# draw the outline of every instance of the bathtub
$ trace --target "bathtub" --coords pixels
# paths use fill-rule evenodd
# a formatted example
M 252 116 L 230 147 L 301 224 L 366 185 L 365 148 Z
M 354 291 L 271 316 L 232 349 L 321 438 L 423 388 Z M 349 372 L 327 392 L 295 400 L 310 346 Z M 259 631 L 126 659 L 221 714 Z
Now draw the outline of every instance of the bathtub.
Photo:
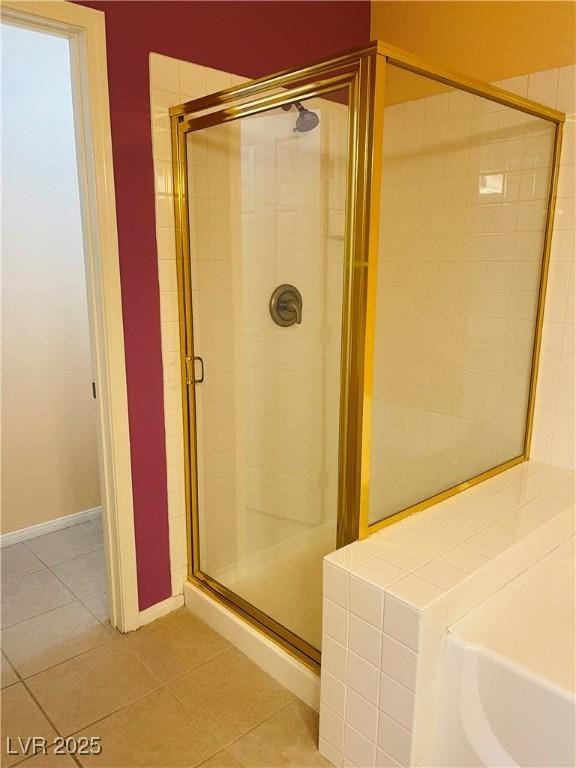
M 435 745 L 430 764 L 442 768 L 538 766 L 544 768 L 570 767 L 576 764 L 575 731 L 576 725 L 574 602 L 574 545 L 572 540 L 554 551 L 523 577 L 515 581 L 492 600 L 452 627 L 444 642 L 440 681 Z

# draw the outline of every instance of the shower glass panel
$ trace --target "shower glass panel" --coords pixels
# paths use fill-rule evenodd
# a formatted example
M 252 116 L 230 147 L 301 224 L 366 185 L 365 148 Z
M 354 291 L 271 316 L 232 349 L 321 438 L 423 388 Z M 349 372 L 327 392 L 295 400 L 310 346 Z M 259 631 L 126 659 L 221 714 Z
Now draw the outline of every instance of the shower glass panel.
M 336 548 L 341 343 L 348 138 L 347 90 L 323 95 L 186 133 L 187 153 L 190 271 L 194 352 L 196 365 L 195 404 L 199 563 L 195 566 L 222 591 L 260 619 L 276 621 L 276 631 L 292 633 L 314 649 L 321 647 L 322 557 Z
M 417 505 L 524 454 L 538 304 L 556 124 L 388 64 L 386 70 L 381 202 L 379 229 L 372 407 L 369 512 L 370 524 Z

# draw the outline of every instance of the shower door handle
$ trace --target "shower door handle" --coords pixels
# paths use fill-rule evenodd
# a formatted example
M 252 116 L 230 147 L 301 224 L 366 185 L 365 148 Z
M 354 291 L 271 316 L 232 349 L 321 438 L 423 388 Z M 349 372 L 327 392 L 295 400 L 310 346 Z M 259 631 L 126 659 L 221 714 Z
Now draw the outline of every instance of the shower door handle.
M 203 358 L 199 356 L 194 356 L 194 364 L 199 361 L 200 365 L 200 372 L 201 370 L 200 378 L 195 378 L 195 364 L 194 367 L 194 384 L 200 384 L 204 382 L 205 375 Z
M 186 383 L 187 385 L 203 383 L 205 378 L 204 363 L 203 358 L 199 356 L 189 357 L 191 356 L 186 356 L 185 360 L 186 364 Z M 197 360 L 200 364 L 200 368 L 201 374 L 199 378 L 196 378 L 195 368 Z

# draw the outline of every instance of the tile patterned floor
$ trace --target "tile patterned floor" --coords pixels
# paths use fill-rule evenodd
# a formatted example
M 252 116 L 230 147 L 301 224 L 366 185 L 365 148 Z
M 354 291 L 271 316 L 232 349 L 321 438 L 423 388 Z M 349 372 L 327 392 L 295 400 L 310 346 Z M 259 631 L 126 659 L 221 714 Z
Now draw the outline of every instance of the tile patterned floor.
M 329 765 L 317 752 L 318 716 L 207 626 L 182 609 L 127 635 L 120 635 L 106 621 L 105 571 L 101 529 L 97 523 L 88 522 L 0 550 L 2 569 L 1 681 L 2 687 L 2 766 L 20 765 L 24 768 L 54 768 L 77 765 L 86 768 L 193 768 L 313 768 Z M 102 747 L 101 755 L 7 755 L 7 735 L 17 747 L 17 737 L 44 736 L 50 743 L 56 736 L 100 736 Z

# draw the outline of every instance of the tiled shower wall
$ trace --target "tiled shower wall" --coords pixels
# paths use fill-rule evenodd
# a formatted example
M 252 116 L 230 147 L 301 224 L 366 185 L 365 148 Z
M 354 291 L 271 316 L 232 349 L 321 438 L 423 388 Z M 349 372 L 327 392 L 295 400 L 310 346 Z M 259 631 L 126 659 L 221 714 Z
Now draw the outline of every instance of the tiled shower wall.
M 207 381 L 196 389 L 197 399 L 200 482 L 201 556 L 204 571 L 231 579 L 240 574 L 243 560 L 284 543 L 320 524 L 334 523 L 337 453 L 338 347 L 327 342 L 339 333 L 342 262 L 342 241 L 331 218 L 344 210 L 344 194 L 336 210 L 328 193 L 334 143 L 338 139 L 344 155 L 346 130 L 336 123 L 344 106 L 326 101 L 306 102 L 320 116 L 320 128 L 305 134 L 294 134 L 295 112 L 272 112 L 189 135 L 192 273 L 195 350 L 204 357 Z M 267 304 L 275 286 L 285 283 L 295 284 L 303 294 L 303 324 L 281 329 L 271 321 Z M 337 242 L 337 252 L 328 251 L 330 240 Z
M 191 239 L 196 352 L 204 357 L 207 381 L 197 388 L 199 462 L 203 565 L 212 574 L 224 571 L 232 580 L 237 563 L 320 525 L 334 528 L 336 507 L 339 364 L 344 210 L 347 148 L 346 106 L 324 100 L 306 104 L 320 114 L 320 128 L 307 134 L 294 134 L 295 112 L 271 114 L 194 135 L 190 143 Z M 154 54 L 150 57 L 154 160 L 156 172 L 157 230 L 165 391 L 171 555 L 174 594 L 181 592 L 186 573 L 186 541 L 178 325 L 168 107 L 226 87 L 242 78 Z M 304 295 L 303 325 L 277 329 L 268 315 L 268 300 L 273 289 L 282 282 L 294 283 Z
M 385 108 L 384 166 L 377 299 L 371 488 L 371 515 L 374 521 L 521 454 L 527 399 L 553 137 L 551 124 L 477 97 L 454 90 Z M 574 466 L 574 413 L 567 411 L 574 382 L 573 165 L 573 123 L 567 124 L 552 256 L 535 429 L 532 456 L 564 466 Z M 574 111 L 569 99 L 575 68 L 568 68 L 503 82 L 502 87 L 551 104 Z

